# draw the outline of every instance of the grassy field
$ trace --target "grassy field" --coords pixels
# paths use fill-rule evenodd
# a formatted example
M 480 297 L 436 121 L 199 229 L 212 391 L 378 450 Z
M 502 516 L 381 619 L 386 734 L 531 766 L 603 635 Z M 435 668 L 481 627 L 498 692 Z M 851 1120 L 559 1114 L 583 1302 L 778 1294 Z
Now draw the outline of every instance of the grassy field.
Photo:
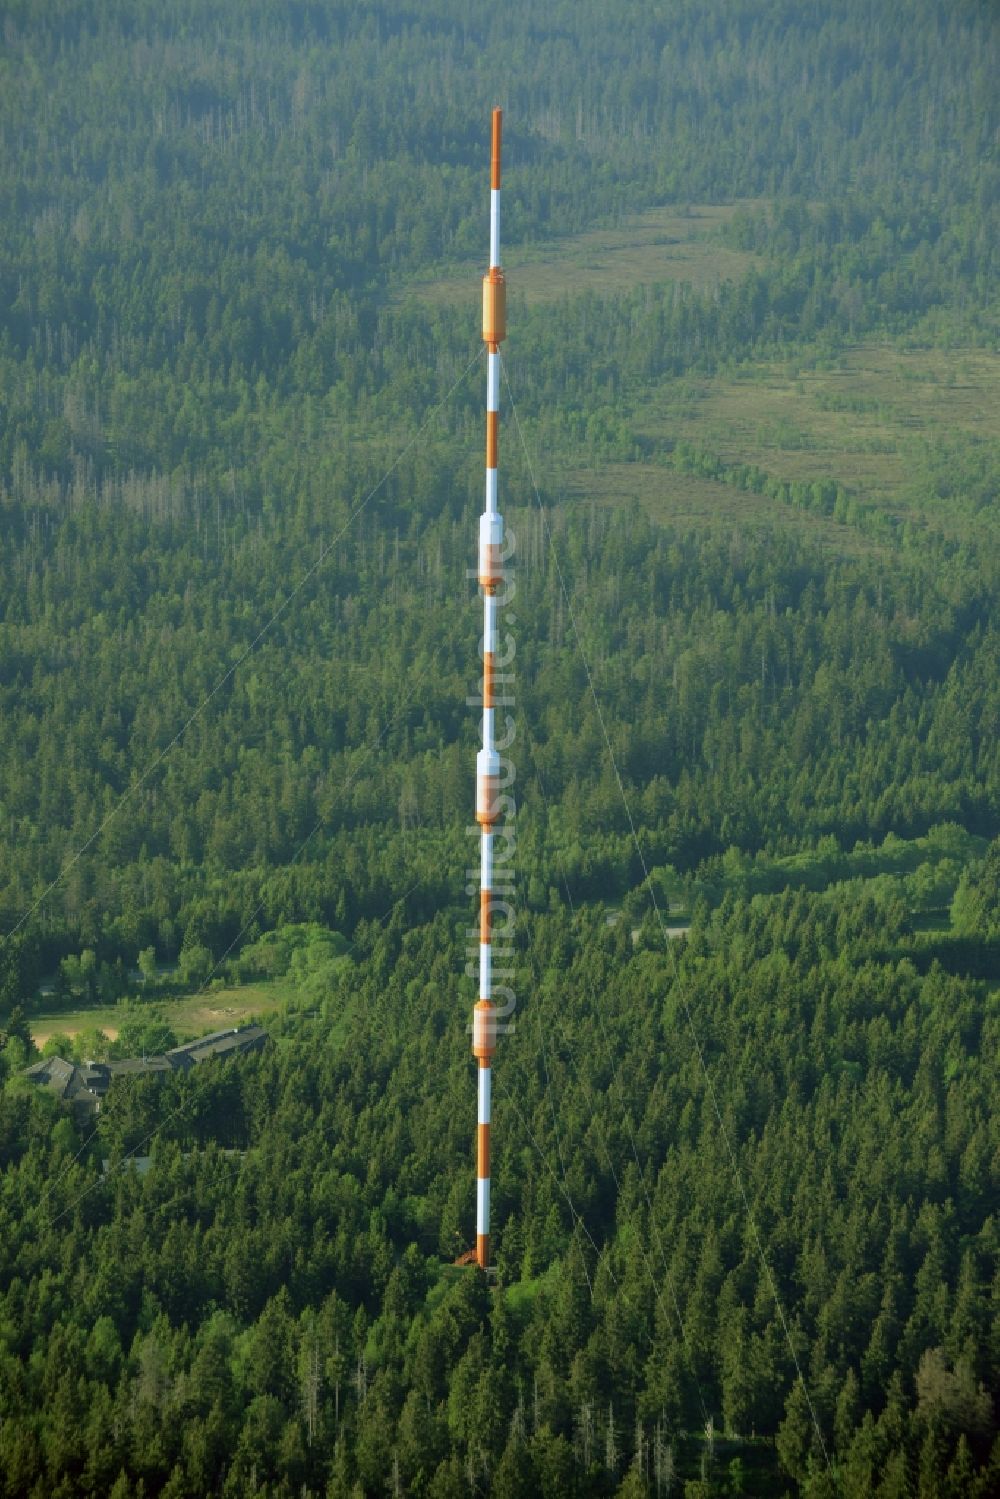
M 946 349 L 872 338 L 825 362 L 798 354 L 786 361 L 767 361 L 720 376 L 665 381 L 643 397 L 631 424 L 638 437 L 668 442 L 683 441 L 731 464 L 751 463 L 785 482 L 835 480 L 862 500 L 903 518 L 920 509 L 944 530 L 960 535 L 970 521 L 950 500 L 938 506 L 917 497 L 913 477 L 924 469 L 929 445 L 1000 443 L 1000 353 L 982 349 Z M 721 229 L 742 205 L 704 205 L 660 207 L 628 218 L 619 226 L 510 249 L 504 256 L 512 303 L 538 304 L 592 292 L 603 294 L 676 279 L 701 289 L 741 278 L 758 257 L 723 244 Z M 878 549 L 853 527 L 706 479 L 671 472 L 654 464 L 615 462 L 591 467 L 582 454 L 564 475 L 565 498 L 616 505 L 636 500 L 658 519 L 682 524 L 768 522 L 807 532 L 840 551 Z M 403 284 L 396 295 L 445 307 L 477 299 L 482 263 L 463 260 Z
M 244 1024 L 252 1017 L 263 1018 L 284 1007 L 290 994 L 289 986 L 281 981 L 264 984 L 250 984 L 170 999 L 157 1000 L 157 1007 L 180 1040 L 193 1039 L 204 1033 Z M 140 1006 L 125 1007 L 112 1005 L 71 1010 L 31 1018 L 30 1025 L 35 1044 L 40 1048 L 51 1035 L 58 1033 L 74 1037 L 83 1030 L 101 1029 L 110 1040 L 116 1039 L 124 1014 L 142 1010 Z
M 867 341 L 844 353 L 831 367 L 801 368 L 790 364 L 763 363 L 745 372 L 697 381 L 667 382 L 636 412 L 635 431 L 645 437 L 686 441 L 731 463 L 752 463 L 784 481 L 833 479 L 892 512 L 905 515 L 913 509 L 911 476 L 923 465 L 927 445 L 961 439 L 981 443 L 1000 443 L 1000 354 L 982 350 L 913 349 Z M 944 526 L 962 527 L 963 520 L 943 505 L 934 518 Z
M 763 495 L 758 495 L 712 479 L 675 471 L 663 465 L 634 462 L 611 462 L 596 468 L 581 467 L 567 471 L 562 496 L 571 502 L 592 502 L 617 507 L 637 502 L 655 520 L 683 529 L 700 527 L 780 526 L 841 554 L 882 551 L 878 544 L 853 528 L 828 517 L 783 505 Z
M 503 257 L 513 307 L 520 297 L 528 304 L 541 303 L 587 292 L 606 293 L 669 280 L 688 282 L 696 288 L 712 287 L 722 281 L 739 279 L 757 258 L 754 254 L 729 248 L 719 241 L 719 231 L 741 204 L 659 208 L 629 217 L 617 228 L 592 230 L 565 238 L 505 250 Z M 432 276 L 405 283 L 397 295 L 439 305 L 451 305 L 478 298 L 483 263 L 469 260 L 436 270 Z

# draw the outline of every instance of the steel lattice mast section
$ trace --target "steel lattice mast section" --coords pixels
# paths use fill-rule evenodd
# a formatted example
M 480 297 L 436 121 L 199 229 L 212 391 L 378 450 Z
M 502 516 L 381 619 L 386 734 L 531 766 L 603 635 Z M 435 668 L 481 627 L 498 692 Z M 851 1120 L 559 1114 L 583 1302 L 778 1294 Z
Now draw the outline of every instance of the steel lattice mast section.
M 479 999 L 474 1010 L 473 1049 L 478 1065 L 477 1199 L 476 1262 L 484 1270 L 488 1268 L 490 1253 L 490 1168 L 491 1066 L 496 1044 L 496 1013 L 492 995 L 491 898 L 493 879 L 493 826 L 499 815 L 500 761 L 494 742 L 494 662 L 497 634 L 497 589 L 503 578 L 503 521 L 498 509 L 499 346 L 505 335 L 505 285 L 499 251 L 502 112 L 498 107 L 492 115 L 490 265 L 483 282 L 483 337 L 487 347 L 486 476 L 485 505 L 479 528 L 479 577 L 484 603 L 482 748 L 477 755 L 476 815 L 481 831 L 480 960 Z

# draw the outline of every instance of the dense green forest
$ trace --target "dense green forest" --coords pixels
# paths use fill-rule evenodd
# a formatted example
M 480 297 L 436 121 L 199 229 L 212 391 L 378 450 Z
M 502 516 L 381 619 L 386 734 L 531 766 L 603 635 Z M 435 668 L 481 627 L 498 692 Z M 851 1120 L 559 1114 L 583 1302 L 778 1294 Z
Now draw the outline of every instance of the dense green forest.
M 777 0 L 559 0 L 545 7 L 259 0 L 6 0 L 0 34 L 0 1495 L 32 1495 L 715 1495 L 983 1499 L 1000 1491 L 997 996 L 1000 985 L 1000 156 L 1000 21 L 988 0 L 826 6 Z M 470 568 L 481 501 L 483 394 L 476 278 L 487 257 L 488 109 L 505 106 L 504 241 L 511 269 L 500 501 L 514 538 L 512 755 L 516 766 L 515 1027 L 497 1053 L 494 1167 L 497 1277 L 452 1267 L 473 1232 L 474 1078 L 467 1034 L 478 615 Z M 284 985 L 267 1053 L 169 1079 L 117 1081 L 95 1129 L 25 1082 L 35 1016 L 129 996 L 118 1052 L 169 1044 L 171 992 L 218 981 Z M 666 270 L 679 245 L 703 260 L 697 278 Z M 649 237 L 637 259 L 613 248 L 638 223 Z

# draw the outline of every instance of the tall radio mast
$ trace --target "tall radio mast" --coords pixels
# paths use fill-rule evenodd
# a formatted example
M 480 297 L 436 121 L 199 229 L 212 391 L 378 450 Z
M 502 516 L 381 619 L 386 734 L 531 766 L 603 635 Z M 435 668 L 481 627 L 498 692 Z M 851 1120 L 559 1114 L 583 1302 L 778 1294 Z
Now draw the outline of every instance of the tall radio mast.
M 499 346 L 505 335 L 505 281 L 500 265 L 500 203 L 502 110 L 496 107 L 492 117 L 490 251 L 489 271 L 483 279 L 483 338 L 487 347 L 486 468 L 485 509 L 479 524 L 479 578 L 484 602 L 482 747 L 477 756 L 476 815 L 481 831 L 480 952 L 479 998 L 474 1010 L 473 1052 L 478 1062 L 477 1202 L 476 1263 L 485 1271 L 490 1264 L 490 1172 L 491 1064 L 496 1045 L 496 1010 L 493 1002 L 491 948 L 491 894 L 493 886 L 493 826 L 499 816 L 500 758 L 495 746 L 494 717 L 494 662 L 497 634 L 497 588 L 503 579 L 503 519 L 498 510 Z

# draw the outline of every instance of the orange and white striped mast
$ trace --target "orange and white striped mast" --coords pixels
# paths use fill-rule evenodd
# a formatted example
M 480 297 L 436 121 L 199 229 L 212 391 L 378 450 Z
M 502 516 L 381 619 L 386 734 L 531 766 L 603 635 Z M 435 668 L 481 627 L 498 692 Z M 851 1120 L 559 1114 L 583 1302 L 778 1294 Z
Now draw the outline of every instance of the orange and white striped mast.
M 485 1271 L 490 1264 L 490 1175 L 491 1069 L 496 1043 L 496 1011 L 493 999 L 491 936 L 491 903 L 493 883 L 493 827 L 499 816 L 500 760 L 495 744 L 494 664 L 497 638 L 497 588 L 503 580 L 503 520 L 498 509 L 498 462 L 500 365 L 499 346 L 505 335 L 505 281 L 500 265 L 500 202 L 502 110 L 495 108 L 492 119 L 490 250 L 489 272 L 483 279 L 483 336 L 487 349 L 486 467 L 485 508 L 479 527 L 479 576 L 484 605 L 482 747 L 477 756 L 476 816 L 481 830 L 480 953 L 479 998 L 474 1010 L 473 1051 L 478 1063 L 477 1194 L 476 1264 Z

